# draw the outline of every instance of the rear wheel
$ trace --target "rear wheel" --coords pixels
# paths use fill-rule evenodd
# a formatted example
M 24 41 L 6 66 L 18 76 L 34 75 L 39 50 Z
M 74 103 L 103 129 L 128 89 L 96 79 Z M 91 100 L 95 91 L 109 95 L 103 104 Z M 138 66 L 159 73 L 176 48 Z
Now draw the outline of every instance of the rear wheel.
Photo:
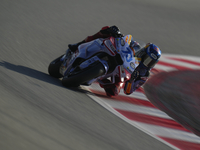
M 48 71 L 50 75 L 56 78 L 61 78 L 62 76 L 60 73 L 60 67 L 62 63 L 63 62 L 59 60 L 64 56 L 62 54 L 61 56 L 52 61 L 49 65 L 48 70 Z
M 62 84 L 67 87 L 76 87 L 89 81 L 95 78 L 104 74 L 105 73 L 105 69 L 103 65 L 99 62 L 96 63 L 91 66 L 89 66 L 89 67 L 82 70 L 71 72 L 73 73 L 68 76 L 64 77 L 62 80 Z

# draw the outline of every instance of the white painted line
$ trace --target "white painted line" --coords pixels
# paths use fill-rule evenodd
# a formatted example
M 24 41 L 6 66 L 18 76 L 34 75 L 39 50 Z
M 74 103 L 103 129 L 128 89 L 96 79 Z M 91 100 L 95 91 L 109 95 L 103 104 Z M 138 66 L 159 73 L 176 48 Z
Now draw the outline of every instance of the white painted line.
M 131 104 L 130 103 L 117 101 L 109 100 L 104 99 L 104 101 L 112 107 L 116 109 L 125 110 L 125 111 L 134 112 L 142 114 L 146 114 L 152 116 L 159 117 L 167 119 L 169 119 L 173 120 L 172 118 L 167 115 L 167 114 L 163 112 L 158 109 L 153 108 L 149 107 L 142 106 Z
M 165 71 L 169 71 L 176 70 L 178 69 L 171 67 L 158 64 L 156 64 L 154 68 L 157 69 Z
M 118 112 L 105 102 L 103 100 L 96 96 L 91 94 L 88 94 L 89 98 L 90 97 L 102 106 L 114 114 L 128 123 L 132 125 L 145 133 L 159 141 L 167 145 L 175 150 L 180 150 L 180 149 L 165 141 L 155 135 L 148 131 L 143 129 L 140 125 L 128 119 L 124 116 Z
M 136 91 L 130 95 L 125 95 L 123 91 L 123 90 L 122 88 L 119 94 L 120 95 L 122 95 L 128 97 L 135 98 L 146 101 L 149 101 L 145 95 L 141 92 L 138 92 Z
M 138 124 L 139 125 L 143 128 L 148 130 L 150 133 L 155 135 L 164 137 L 174 139 L 190 142 L 196 143 L 200 144 L 200 137 L 199 137 L 192 133 L 183 131 L 182 130 L 178 130 L 170 128 L 163 127 L 155 125 L 148 124 L 134 121 L 133 120 L 134 124 Z
M 179 58 L 188 60 L 200 63 L 200 57 L 194 56 L 178 55 L 179 54 L 163 54 L 161 58 L 162 59 L 169 59 L 167 57 L 175 58 Z
M 188 63 L 186 62 L 175 60 L 170 59 L 166 58 L 160 59 L 161 62 L 164 62 L 169 64 L 178 65 L 178 66 L 190 68 L 195 69 L 200 69 L 200 66 L 193 64 Z M 158 64 L 159 66 L 159 63 Z

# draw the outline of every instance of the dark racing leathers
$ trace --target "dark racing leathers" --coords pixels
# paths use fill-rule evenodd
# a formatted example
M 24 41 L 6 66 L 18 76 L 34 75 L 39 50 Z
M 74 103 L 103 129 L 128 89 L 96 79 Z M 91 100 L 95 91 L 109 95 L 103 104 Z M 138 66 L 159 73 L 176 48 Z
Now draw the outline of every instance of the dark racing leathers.
M 69 49 L 73 52 L 77 50 L 78 46 L 84 43 L 89 42 L 96 39 L 101 38 L 107 38 L 111 36 L 109 33 L 105 33 L 104 31 L 110 28 L 108 27 L 110 26 L 106 26 L 104 27 L 100 30 L 100 31 L 95 34 L 91 36 L 86 37 L 84 40 L 78 43 L 74 44 L 70 44 L 68 45 Z
M 131 77 L 131 79 L 126 81 L 124 87 L 124 93 L 128 95 L 132 93 L 144 84 L 148 78 L 150 74 L 149 71 L 150 70 L 141 63 L 139 65 L 132 74 Z
M 140 87 L 140 86 L 144 84 L 147 79 L 149 74 L 147 69 L 143 67 L 140 68 L 142 69 L 138 68 L 138 70 L 139 74 L 136 79 L 130 81 L 125 79 L 124 92 L 126 94 L 130 94 Z M 115 96 L 119 94 L 120 90 L 121 89 L 123 84 L 122 85 L 121 79 L 117 76 L 115 76 L 115 83 L 111 83 L 111 81 L 107 79 L 100 80 L 104 83 L 109 83 L 111 84 L 104 85 L 100 84 L 101 87 L 104 88 L 105 92 L 106 92 L 107 96 Z M 83 44 L 84 43 L 89 42 L 96 39 L 101 38 L 107 38 L 111 36 L 112 35 L 108 32 L 106 31 L 111 27 L 107 26 L 104 26 L 100 31 L 95 34 L 91 36 L 86 37 L 84 40 L 78 43 L 72 45 L 68 45 L 72 52 L 76 51 L 79 45 Z

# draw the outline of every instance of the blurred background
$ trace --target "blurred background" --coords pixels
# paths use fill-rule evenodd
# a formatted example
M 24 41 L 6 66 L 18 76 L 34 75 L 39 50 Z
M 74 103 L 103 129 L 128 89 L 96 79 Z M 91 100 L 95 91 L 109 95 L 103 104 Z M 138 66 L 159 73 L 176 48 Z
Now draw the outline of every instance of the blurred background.
M 123 34 L 132 34 L 134 39 L 138 39 L 158 45 L 163 53 L 197 56 L 200 56 L 199 44 L 200 34 L 200 22 L 199 18 L 200 14 L 200 1 L 196 0 L 122 0 L 83 0 L 59 0 L 55 1 L 51 0 L 17 0 L 1 0 L 0 9 L 0 93 L 0 146 L 2 150 L 17 149 L 78 149 L 84 150 L 93 149 L 97 150 L 132 149 L 171 149 L 171 148 L 133 127 L 107 111 L 92 100 L 82 91 L 63 88 L 59 81 L 48 76 L 47 73 L 48 64 L 55 58 L 64 53 L 69 43 L 75 43 L 83 40 L 86 36 L 91 35 L 97 32 L 104 26 L 110 26 L 114 25 L 118 26 Z

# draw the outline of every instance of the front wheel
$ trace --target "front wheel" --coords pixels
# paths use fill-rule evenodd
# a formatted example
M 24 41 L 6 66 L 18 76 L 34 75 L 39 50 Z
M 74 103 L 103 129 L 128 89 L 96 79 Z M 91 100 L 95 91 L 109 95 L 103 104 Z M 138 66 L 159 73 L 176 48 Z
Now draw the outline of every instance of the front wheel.
M 104 67 L 102 63 L 98 62 L 96 63 L 91 66 L 89 66 L 89 67 L 79 71 L 73 72 L 68 76 L 64 77 L 62 80 L 62 84 L 67 87 L 76 87 L 89 81 L 102 75 L 106 72 Z
M 60 66 L 62 65 L 62 61 L 59 60 L 64 56 L 62 54 L 61 56 L 52 61 L 49 65 L 48 70 L 49 74 L 54 77 L 57 78 L 61 78 L 62 76 L 60 73 Z

